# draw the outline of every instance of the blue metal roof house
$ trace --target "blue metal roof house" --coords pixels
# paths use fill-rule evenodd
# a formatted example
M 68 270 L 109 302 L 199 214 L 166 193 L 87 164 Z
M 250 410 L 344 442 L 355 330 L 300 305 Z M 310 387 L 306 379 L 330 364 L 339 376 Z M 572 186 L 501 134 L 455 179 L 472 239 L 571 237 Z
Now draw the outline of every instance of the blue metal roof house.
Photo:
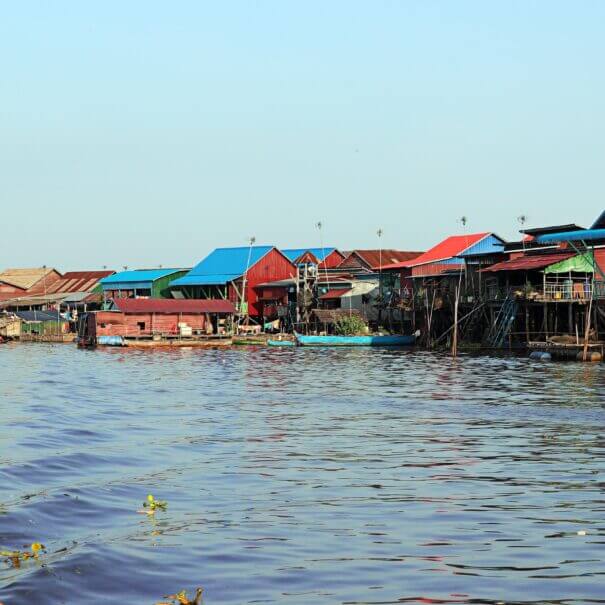
M 105 298 L 135 298 L 139 297 L 162 298 L 171 298 L 169 285 L 171 281 L 186 274 L 188 269 L 168 268 L 170 269 L 151 269 L 129 270 L 119 272 L 104 278 L 100 282 Z
M 217 248 L 185 275 L 171 281 L 170 287 L 174 296 L 189 298 L 221 298 L 230 300 L 238 307 L 243 301 L 247 303 L 250 315 L 262 316 L 262 304 L 255 289 L 259 284 L 289 278 L 296 275 L 296 268 L 289 258 L 273 246 L 247 246 L 243 247 Z M 246 277 L 246 286 L 244 292 L 243 285 L 244 274 Z

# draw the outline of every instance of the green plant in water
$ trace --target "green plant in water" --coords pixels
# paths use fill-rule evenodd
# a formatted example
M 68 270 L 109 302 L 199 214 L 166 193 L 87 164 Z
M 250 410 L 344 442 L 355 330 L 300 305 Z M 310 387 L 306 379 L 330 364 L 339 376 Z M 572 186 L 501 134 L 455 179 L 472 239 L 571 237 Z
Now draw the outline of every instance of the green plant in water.
M 354 315 L 340 317 L 335 323 L 335 333 L 340 336 L 349 336 L 362 335 L 367 333 L 367 326 L 364 320 L 360 316 L 355 315 Z
M 19 551 L 21 550 L 12 551 L 4 550 L 0 551 L 0 556 L 4 557 L 8 561 L 16 568 L 20 567 L 21 562 L 30 559 L 38 559 L 40 554 L 45 550 L 45 546 L 39 542 L 35 542 L 30 545 L 31 551 Z
M 195 597 L 191 601 L 187 596 L 187 591 L 183 590 L 178 593 L 170 595 L 166 595 L 164 598 L 170 600 L 167 601 L 156 603 L 156 605 L 174 605 L 176 602 L 180 605 L 200 605 L 202 601 L 203 588 L 197 588 Z
M 149 494 L 146 501 L 143 503 L 143 507 L 146 509 L 149 514 L 153 514 L 156 510 L 160 510 L 165 511 L 167 507 L 167 502 L 165 501 L 156 500 L 152 494 Z

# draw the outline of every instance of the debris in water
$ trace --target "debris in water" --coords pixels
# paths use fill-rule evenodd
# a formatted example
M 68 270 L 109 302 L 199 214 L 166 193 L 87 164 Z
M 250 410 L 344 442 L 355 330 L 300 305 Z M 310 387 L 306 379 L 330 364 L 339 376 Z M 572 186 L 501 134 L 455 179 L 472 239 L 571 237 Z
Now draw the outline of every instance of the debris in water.
M 203 589 L 198 587 L 196 591 L 195 599 L 191 600 L 187 597 L 187 590 L 182 590 L 178 593 L 164 596 L 164 598 L 170 601 L 159 602 L 154 605 L 174 605 L 178 603 L 180 605 L 200 605 L 202 601 L 202 597 Z
M 0 551 L 0 556 L 5 557 L 6 561 L 11 563 L 13 567 L 18 568 L 20 567 L 21 561 L 25 561 L 29 559 L 38 558 L 40 553 L 45 550 L 45 546 L 39 542 L 35 542 L 30 545 L 31 551 L 19 551 L 21 550 L 12 551 L 4 550 Z

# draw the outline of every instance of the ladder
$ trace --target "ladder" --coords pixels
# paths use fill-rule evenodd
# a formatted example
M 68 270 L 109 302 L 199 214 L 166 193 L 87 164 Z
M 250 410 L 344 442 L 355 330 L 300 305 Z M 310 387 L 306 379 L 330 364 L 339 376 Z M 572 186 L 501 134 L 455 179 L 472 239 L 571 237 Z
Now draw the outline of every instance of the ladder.
M 506 338 L 509 334 L 513 323 L 517 313 L 517 302 L 509 295 L 504 301 L 496 317 L 495 321 L 488 334 L 487 342 L 490 346 L 498 348 L 503 346 Z

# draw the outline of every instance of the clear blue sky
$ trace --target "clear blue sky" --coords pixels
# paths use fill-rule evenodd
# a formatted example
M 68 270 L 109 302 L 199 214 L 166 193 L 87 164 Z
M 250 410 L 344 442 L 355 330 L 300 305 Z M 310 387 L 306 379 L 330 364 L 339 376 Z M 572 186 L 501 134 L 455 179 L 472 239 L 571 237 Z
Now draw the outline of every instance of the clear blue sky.
M 469 216 L 468 231 L 494 230 L 508 239 L 516 234 L 516 216 L 527 213 L 531 225 L 572 221 L 589 224 L 605 206 L 605 35 L 605 1 L 377 1 L 178 1 L 28 2 L 4 2 L 0 10 L 0 193 L 4 229 L 0 229 L 0 267 L 48 264 L 63 269 L 194 264 L 216 245 L 242 245 L 253 234 L 259 242 L 291 247 L 320 244 L 315 221 L 324 221 L 324 243 L 346 248 L 377 247 L 376 229 L 384 228 L 383 247 L 423 250 L 459 228 L 458 217 Z

